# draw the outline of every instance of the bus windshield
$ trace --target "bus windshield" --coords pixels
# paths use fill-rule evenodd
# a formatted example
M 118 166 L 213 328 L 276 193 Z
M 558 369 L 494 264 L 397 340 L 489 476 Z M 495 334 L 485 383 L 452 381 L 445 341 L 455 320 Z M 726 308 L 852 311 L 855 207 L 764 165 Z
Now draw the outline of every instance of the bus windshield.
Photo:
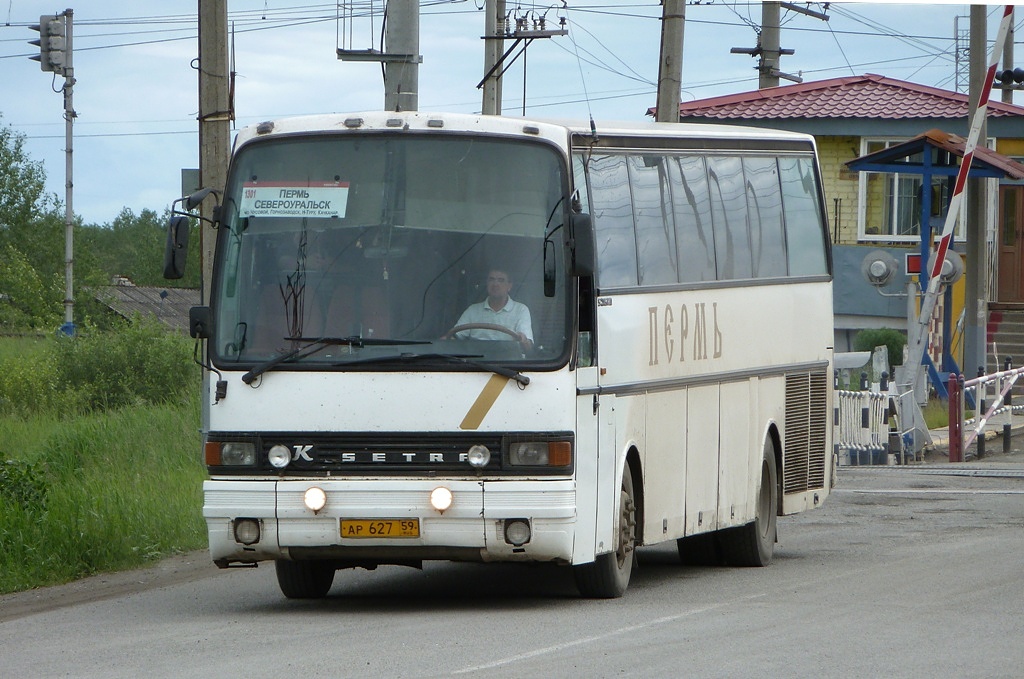
M 562 227 L 568 214 L 566 162 L 556 149 L 541 142 L 441 134 L 397 133 L 284 136 L 246 144 L 234 157 L 222 209 L 212 304 L 216 319 L 213 358 L 220 365 L 254 366 L 275 360 L 273 369 L 392 370 L 408 369 L 467 370 L 484 362 L 552 369 L 568 360 L 569 321 Z M 317 350 L 296 350 L 317 339 Z

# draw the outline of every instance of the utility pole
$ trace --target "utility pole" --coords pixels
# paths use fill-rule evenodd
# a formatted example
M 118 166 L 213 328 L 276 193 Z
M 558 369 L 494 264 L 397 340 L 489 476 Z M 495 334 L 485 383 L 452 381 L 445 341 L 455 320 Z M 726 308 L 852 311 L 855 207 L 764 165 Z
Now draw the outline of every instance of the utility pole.
M 788 2 L 762 2 L 762 22 L 756 48 L 744 48 L 734 47 L 729 51 L 734 54 L 746 54 L 760 57 L 757 69 L 759 73 L 759 89 L 779 86 L 781 78 L 796 83 L 803 83 L 803 78 L 797 75 L 780 72 L 780 57 L 794 54 L 796 50 L 780 48 L 780 15 L 783 8 L 790 11 L 826 21 L 830 18 L 827 14 Z
M 663 10 L 656 113 L 656 122 L 679 122 L 680 95 L 682 83 L 682 63 L 686 0 L 663 0 Z
M 987 227 L 987 188 L 985 179 L 969 178 L 967 182 L 967 196 L 966 235 L 964 358 L 963 370 L 965 374 L 974 374 L 979 367 L 986 365 L 987 343 L 986 329 L 987 323 L 988 240 Z M 970 8 L 970 47 L 969 114 L 972 121 L 979 104 L 987 72 L 987 37 L 986 6 L 973 4 Z M 987 146 L 987 126 L 982 121 L 977 145 Z
M 485 29 L 484 33 L 485 47 L 484 72 L 488 74 L 483 81 L 482 110 L 483 115 L 500 115 L 502 111 L 502 84 L 501 75 L 496 71 L 500 58 L 504 51 L 504 38 L 507 32 L 505 24 L 506 17 L 505 0 L 486 0 L 485 17 Z
M 219 192 L 225 187 L 230 151 L 230 120 L 228 46 L 227 0 L 198 0 L 199 34 L 199 133 L 200 187 L 213 188 Z M 202 274 L 202 303 L 208 305 L 212 280 L 213 257 L 216 233 L 211 222 L 213 205 L 207 201 L 200 205 L 201 215 L 200 226 Z
M 378 62 L 384 64 L 384 111 L 418 111 L 418 67 L 422 60 L 419 50 L 419 0 L 388 0 L 385 12 L 385 30 L 384 43 L 381 50 L 373 48 L 363 50 L 336 48 L 337 59 L 345 61 Z
M 73 202 L 73 121 L 77 116 L 73 104 L 73 88 L 75 81 L 73 63 L 73 9 L 67 9 L 61 14 L 41 16 L 39 25 L 29 27 L 40 32 L 40 38 L 29 43 L 40 47 L 40 54 L 29 58 L 40 62 L 41 70 L 63 76 L 65 80 L 62 90 L 64 102 L 65 134 L 65 177 L 65 281 L 64 322 L 59 330 L 67 336 L 75 335 L 74 313 L 73 256 L 74 219 Z
M 1013 22 L 1015 19 L 1015 10 L 1010 10 L 1013 12 L 1007 38 L 1003 50 L 1002 61 L 1003 69 L 1012 71 L 1014 62 L 1014 31 Z M 1008 104 L 1013 104 L 1013 89 L 1009 88 L 1002 88 L 1001 101 Z
M 780 45 L 780 16 L 781 10 L 779 2 L 762 2 L 761 61 L 759 67 L 759 89 L 778 87 L 780 83 L 779 70 L 781 50 Z M 793 49 L 787 51 L 793 54 Z
M 386 44 L 389 58 L 384 61 L 385 67 L 384 81 L 385 87 L 384 109 L 388 111 L 418 111 L 418 66 L 421 60 L 419 53 L 419 0 L 389 0 L 387 4 Z

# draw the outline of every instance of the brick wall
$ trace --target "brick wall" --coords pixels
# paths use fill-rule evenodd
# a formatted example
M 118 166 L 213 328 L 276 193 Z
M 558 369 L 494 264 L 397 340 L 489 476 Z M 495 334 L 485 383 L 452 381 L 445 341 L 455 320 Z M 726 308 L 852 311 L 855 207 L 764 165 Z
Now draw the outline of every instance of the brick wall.
M 849 170 L 845 163 L 860 156 L 860 136 L 818 136 L 817 141 L 827 213 L 833 239 L 838 244 L 855 244 L 857 240 L 858 179 L 858 173 Z

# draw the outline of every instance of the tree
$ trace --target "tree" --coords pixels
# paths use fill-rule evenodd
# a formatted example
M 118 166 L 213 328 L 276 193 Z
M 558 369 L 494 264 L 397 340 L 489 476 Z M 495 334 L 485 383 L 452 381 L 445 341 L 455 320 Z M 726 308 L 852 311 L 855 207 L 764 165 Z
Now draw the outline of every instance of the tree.
M 52 208 L 51 201 L 44 195 L 45 173 L 41 162 L 31 160 L 24 149 L 25 138 L 7 126 L 0 124 L 0 239 L 6 239 L 13 233 L 25 228 L 31 223 L 34 214 Z

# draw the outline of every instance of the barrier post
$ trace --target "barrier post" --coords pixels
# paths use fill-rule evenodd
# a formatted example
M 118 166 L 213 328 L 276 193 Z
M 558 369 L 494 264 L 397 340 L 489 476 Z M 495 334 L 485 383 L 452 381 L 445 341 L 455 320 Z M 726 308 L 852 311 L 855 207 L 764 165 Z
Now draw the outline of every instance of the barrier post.
M 949 463 L 962 462 L 963 458 L 962 449 L 963 440 L 962 433 L 963 414 L 961 408 L 962 401 L 961 394 L 961 378 L 954 373 L 950 373 L 948 382 L 949 440 L 948 451 Z
M 1011 450 L 1012 412 L 1012 386 L 1006 393 L 1004 400 L 1004 404 L 1007 414 L 1003 427 L 1003 432 L 1002 449 L 1004 454 L 1009 454 Z M 1008 372 L 1012 370 L 1012 357 L 1006 357 L 1004 365 L 1004 370 Z
M 979 422 L 987 411 L 987 405 L 985 396 L 987 395 L 987 382 L 979 382 L 976 399 L 978 406 L 976 418 Z M 983 427 L 976 437 L 977 443 L 977 448 L 976 455 L 977 459 L 982 459 L 985 455 L 985 433 Z M 978 371 L 978 377 L 981 378 L 985 377 L 985 366 L 979 366 Z

